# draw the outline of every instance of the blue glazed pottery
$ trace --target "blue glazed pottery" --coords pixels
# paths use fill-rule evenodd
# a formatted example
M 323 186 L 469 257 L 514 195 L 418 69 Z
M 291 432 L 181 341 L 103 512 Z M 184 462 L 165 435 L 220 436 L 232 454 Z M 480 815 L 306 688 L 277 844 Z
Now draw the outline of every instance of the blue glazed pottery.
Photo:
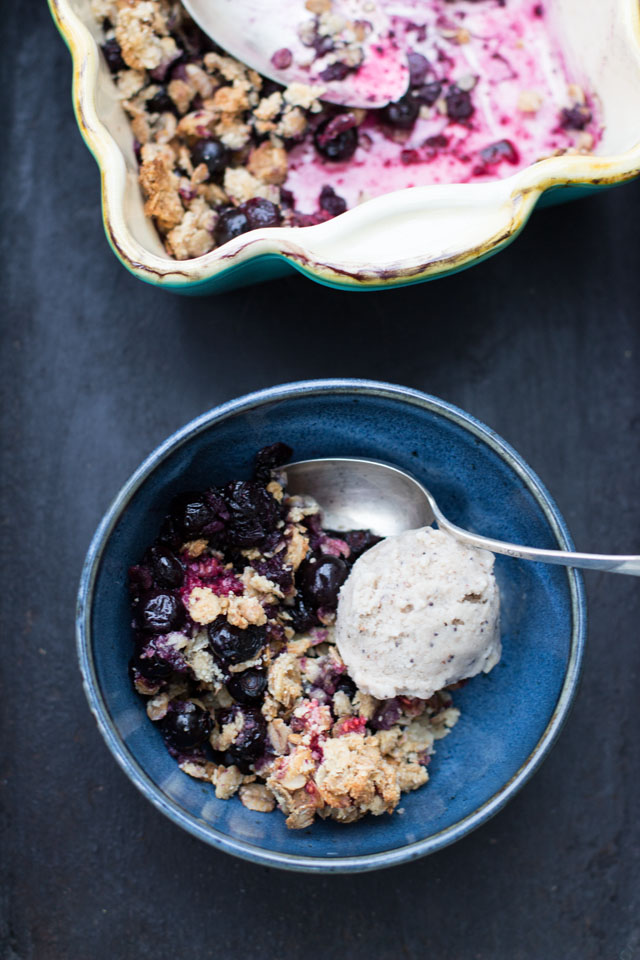
M 585 639 L 585 604 L 581 578 L 577 571 L 497 557 L 496 570 L 502 597 L 503 659 L 490 674 L 475 678 L 454 695 L 462 716 L 449 737 L 438 743 L 427 785 L 401 799 L 402 813 L 367 818 L 350 826 L 323 820 L 302 831 L 287 831 L 282 815 L 251 812 L 236 799 L 216 800 L 212 786 L 183 774 L 165 749 L 159 732 L 147 718 L 142 700 L 132 689 L 127 668 L 132 651 L 127 584 L 127 568 L 138 560 L 155 534 L 172 497 L 179 492 L 248 476 L 256 450 L 279 439 L 293 446 L 295 459 L 329 456 L 357 456 L 384 459 L 412 472 L 432 491 L 445 514 L 456 523 L 489 536 L 540 547 L 573 549 L 564 521 L 538 478 L 509 446 L 485 426 L 452 405 L 414 390 L 371 381 L 323 380 L 274 387 L 219 406 L 178 431 L 148 457 L 123 488 L 95 533 L 83 570 L 77 612 L 78 653 L 88 699 L 103 736 L 121 767 L 146 797 L 172 821 L 217 848 L 265 865 L 319 872 L 368 870 L 412 860 L 456 841 L 497 812 L 537 768 L 559 733 L 576 689 Z

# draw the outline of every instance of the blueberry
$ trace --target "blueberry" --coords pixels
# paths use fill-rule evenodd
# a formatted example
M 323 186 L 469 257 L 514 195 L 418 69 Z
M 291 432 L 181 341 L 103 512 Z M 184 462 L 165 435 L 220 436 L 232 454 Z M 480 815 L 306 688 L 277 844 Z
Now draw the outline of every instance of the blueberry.
M 337 61 L 328 65 L 319 75 L 320 79 L 326 82 L 337 81 L 342 81 L 357 68 L 352 67 L 343 62 Z
M 142 604 L 141 615 L 141 625 L 144 630 L 154 633 L 163 634 L 179 628 L 184 621 L 185 613 L 183 605 L 175 595 L 160 591 L 155 591 L 146 597 Z
M 241 703 L 246 703 L 250 704 L 261 700 L 267 687 L 267 679 L 266 675 L 263 671 L 256 668 L 250 668 L 240 673 L 233 674 L 226 685 L 228 691 L 235 700 Z
M 397 128 L 407 130 L 411 129 L 414 125 L 419 112 L 419 104 L 413 97 L 407 96 L 400 100 L 390 104 L 381 111 L 382 119 L 390 125 Z
M 293 61 L 293 54 L 289 48 L 280 48 L 274 52 L 271 58 L 271 64 L 278 70 L 284 70 L 289 68 Z
M 371 726 L 377 730 L 388 730 L 397 722 L 402 713 L 402 707 L 396 698 L 381 702 L 370 722 Z
M 261 449 L 256 456 L 255 460 L 254 475 L 254 479 L 267 485 L 271 478 L 271 471 L 283 465 L 289 461 L 293 452 L 291 447 L 279 441 Z
M 259 574 L 276 583 L 286 592 L 293 586 L 293 574 L 290 567 L 285 566 L 285 551 L 283 550 L 278 552 L 272 557 L 267 558 L 263 560 L 252 560 L 252 566 Z
M 221 725 L 230 722 L 240 712 L 243 718 L 243 725 L 233 742 L 226 752 L 225 759 L 229 762 L 238 766 L 241 771 L 248 772 L 251 762 L 263 753 L 266 745 L 267 732 L 265 719 L 258 707 L 235 705 L 228 709 L 220 712 L 218 719 Z
M 168 112 L 177 113 L 177 109 L 165 86 L 159 86 L 157 92 L 150 98 L 146 101 L 145 106 L 147 111 L 153 113 L 159 113 Z
M 342 674 L 336 682 L 335 685 L 335 692 L 342 691 L 351 699 L 353 698 L 357 690 L 356 684 L 354 682 L 347 674 Z
M 332 124 L 331 130 L 336 129 L 335 118 L 331 118 L 319 125 L 314 134 L 314 144 L 319 153 L 328 160 L 336 162 L 346 160 L 353 156 L 358 144 L 358 133 L 356 126 L 351 126 L 338 132 L 333 136 L 323 136 L 329 129 L 329 125 Z
M 469 92 L 460 90 L 456 86 L 451 86 L 445 98 L 448 117 L 453 120 L 466 120 L 474 113 L 475 109 L 472 103 Z
M 247 216 L 240 208 L 230 208 L 220 214 L 214 229 L 214 238 L 217 244 L 221 245 L 246 232 L 251 229 Z
M 324 185 L 321 190 L 319 201 L 320 208 L 328 213 L 332 216 L 336 216 L 344 212 L 347 208 L 347 203 L 343 198 L 336 194 L 333 188 L 329 185 Z
M 226 533 L 227 539 L 231 545 L 241 549 L 251 548 L 260 545 L 271 532 L 275 530 L 280 519 L 280 513 L 277 501 L 268 493 L 263 485 L 252 481 L 236 481 L 226 485 L 224 492 L 225 503 L 230 515 Z
M 175 498 L 171 506 L 171 513 L 186 540 L 197 538 L 207 524 L 214 519 L 214 512 L 204 496 L 198 493 L 189 492 Z
M 348 574 L 348 567 L 344 560 L 334 556 L 326 555 L 316 559 L 304 560 L 297 573 L 297 583 L 302 593 L 304 600 L 317 608 L 335 609 L 338 601 L 338 593 Z
M 281 215 L 278 206 L 266 199 L 259 197 L 254 197 L 241 205 L 242 210 L 246 216 L 249 224 L 250 229 L 279 226 L 281 222 Z
M 208 738 L 213 726 L 212 719 L 209 713 L 193 703 L 173 700 L 166 715 L 159 723 L 163 735 L 170 745 L 179 750 L 188 750 L 200 744 Z
M 569 109 L 563 109 L 561 113 L 561 126 L 566 129 L 579 130 L 583 130 L 592 119 L 591 111 L 585 106 L 578 104 Z
M 171 676 L 173 670 L 172 665 L 162 658 L 152 653 L 147 653 L 144 649 L 132 658 L 130 662 L 130 668 L 134 673 L 138 673 L 147 680 L 152 681 L 159 681 L 164 680 Z
M 208 627 L 208 633 L 211 647 L 215 655 L 225 664 L 236 664 L 252 659 L 259 653 L 265 642 L 265 634 L 261 628 L 250 625 L 244 629 L 231 625 L 224 616 L 218 616 Z
M 437 101 L 441 94 L 442 90 L 441 82 L 433 81 L 419 86 L 413 92 L 413 96 L 419 103 L 431 106 Z
M 229 165 L 230 155 L 229 151 L 218 139 L 202 139 L 196 142 L 191 152 L 192 161 L 195 167 L 203 163 L 207 166 L 210 179 L 219 180 L 225 169 Z
M 409 86 L 414 87 L 420 85 L 423 81 L 429 67 L 429 62 L 423 55 L 415 51 L 408 52 L 409 80 Z
M 128 68 L 122 57 L 120 45 L 115 38 L 104 41 L 101 47 L 103 53 L 110 71 L 115 74 L 119 71 Z
M 517 150 L 511 141 L 504 139 L 491 144 L 480 151 L 480 156 L 485 165 L 492 166 L 496 165 L 503 161 L 513 165 L 519 163 L 519 155 Z
M 300 594 L 295 597 L 294 606 L 285 608 L 291 617 L 290 623 L 296 633 L 306 633 L 313 627 L 319 624 L 315 611 L 306 604 Z
M 162 635 L 149 637 L 143 634 L 137 638 L 138 647 L 131 663 L 133 668 L 148 679 L 165 679 L 173 672 L 188 676 L 190 672 L 189 665 L 180 651 Z
M 158 586 L 176 588 L 182 585 L 184 578 L 184 569 L 179 559 L 173 551 L 167 546 L 156 544 L 150 548 L 148 555 L 155 582 Z

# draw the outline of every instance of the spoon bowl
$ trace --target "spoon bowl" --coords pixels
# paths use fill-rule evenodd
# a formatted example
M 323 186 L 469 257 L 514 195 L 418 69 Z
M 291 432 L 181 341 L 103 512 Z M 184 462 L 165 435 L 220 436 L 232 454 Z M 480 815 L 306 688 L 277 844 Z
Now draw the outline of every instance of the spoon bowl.
M 478 535 L 455 525 L 444 516 L 431 493 L 411 474 L 385 462 L 358 458 L 323 458 L 292 463 L 286 467 L 289 492 L 310 495 L 322 505 L 326 526 L 336 530 L 367 529 L 380 536 L 390 536 L 437 522 L 438 527 L 469 546 L 516 558 L 572 567 L 640 576 L 640 555 L 623 556 L 580 553 L 523 546 Z
M 380 108 L 403 97 L 409 83 L 409 69 L 406 51 L 397 44 L 384 2 L 371 3 L 366 0 L 333 0 L 330 13 L 334 23 L 344 23 L 344 28 L 332 35 L 318 30 L 319 21 L 301 0 L 281 0 L 266 5 L 265 0 L 184 0 L 185 7 L 196 22 L 223 49 L 264 76 L 285 86 L 295 83 L 322 88 L 321 99 L 340 105 L 365 108 Z M 360 33 L 365 23 L 366 35 Z
M 325 525 L 332 530 L 343 531 L 358 529 L 369 529 L 376 535 L 385 537 L 432 524 L 435 516 L 422 486 L 414 477 L 400 469 L 384 462 L 352 458 L 326 458 L 297 462 L 286 466 L 289 494 L 310 495 L 322 506 Z

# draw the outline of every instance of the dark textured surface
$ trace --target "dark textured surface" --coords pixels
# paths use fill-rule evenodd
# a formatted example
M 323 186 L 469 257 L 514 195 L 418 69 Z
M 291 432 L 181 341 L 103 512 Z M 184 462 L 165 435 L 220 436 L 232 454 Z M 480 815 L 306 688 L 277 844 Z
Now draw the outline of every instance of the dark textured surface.
M 470 960 L 593 960 L 633 960 L 640 956 L 638 683 L 640 598 L 638 580 L 604 575 L 587 576 L 591 629 L 582 688 L 564 734 L 542 770 L 505 811 L 474 835 L 427 860 L 379 874 L 328 879 L 286 875 L 233 860 L 184 835 L 141 798 L 112 761 L 88 713 L 75 662 L 73 618 L 77 579 L 90 536 L 110 499 L 147 452 L 177 426 L 221 400 L 274 382 L 327 375 L 363 376 L 408 383 L 453 401 L 487 422 L 513 444 L 539 473 L 563 510 L 579 547 L 631 552 L 640 546 L 637 472 L 640 466 L 639 184 L 538 214 L 509 251 L 463 275 L 401 292 L 355 296 L 322 289 L 298 278 L 209 300 L 180 300 L 139 284 L 113 259 L 101 230 L 97 171 L 74 126 L 69 97 L 70 60 L 41 3 L 8 7 L 2 38 L 13 59 L 10 72 L 5 51 L 2 254 L 4 284 L 2 524 L 7 545 L 2 593 L 0 802 L 2 806 L 2 960 L 252 956 L 295 960 L 299 957 Z M 28 31 L 17 19 L 28 7 Z

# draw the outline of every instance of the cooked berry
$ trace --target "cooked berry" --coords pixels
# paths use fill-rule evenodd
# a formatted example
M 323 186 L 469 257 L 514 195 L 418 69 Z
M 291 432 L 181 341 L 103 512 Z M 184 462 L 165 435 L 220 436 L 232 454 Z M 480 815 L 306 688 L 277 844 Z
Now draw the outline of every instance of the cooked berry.
M 338 601 L 338 593 L 348 574 L 348 566 L 342 558 L 326 555 L 321 558 L 306 560 L 302 563 L 297 573 L 296 580 L 305 601 L 317 608 L 335 609 Z
M 407 57 L 409 68 L 409 86 L 414 87 L 420 85 L 423 81 L 429 67 L 429 62 L 423 55 L 415 51 L 410 51 Z
M 472 103 L 469 92 L 457 89 L 457 87 L 451 86 L 445 98 L 447 114 L 450 119 L 457 120 L 466 120 L 473 114 L 475 109 Z
M 561 115 L 561 126 L 566 129 L 583 130 L 592 119 L 591 111 L 586 106 L 577 104 L 570 108 L 563 109 Z
M 159 723 L 164 737 L 175 748 L 181 750 L 188 750 L 204 742 L 211 732 L 213 725 L 212 719 L 209 713 L 194 703 L 174 700 L 170 703 L 170 708 L 166 715 Z
M 382 702 L 379 706 L 370 722 L 371 726 L 377 730 L 388 730 L 397 722 L 402 713 L 402 709 L 400 704 L 395 698 Z
M 147 596 L 142 605 L 141 614 L 141 628 L 153 633 L 162 634 L 178 629 L 184 621 L 185 617 L 184 607 L 179 599 L 171 593 L 156 591 Z
M 185 493 L 175 498 L 171 506 L 171 512 L 185 540 L 197 538 L 207 524 L 214 519 L 214 512 L 204 496 L 198 493 Z
M 194 167 L 204 163 L 208 169 L 210 179 L 219 180 L 230 160 L 230 155 L 228 150 L 218 139 L 200 139 L 194 146 L 191 152 L 191 156 Z
M 356 684 L 354 682 L 347 674 L 342 674 L 335 683 L 335 692 L 342 691 L 351 699 L 352 699 L 357 690 Z
M 267 484 L 271 478 L 271 471 L 276 468 L 282 466 L 290 460 L 293 451 L 291 447 L 279 441 L 261 449 L 256 456 L 254 471 L 254 479 L 263 483 Z
M 250 625 L 243 629 L 230 624 L 224 616 L 218 616 L 208 627 L 208 633 L 211 647 L 214 653 L 223 663 L 236 664 L 252 659 L 259 653 L 265 642 L 265 634 L 263 629 Z
M 488 146 L 480 151 L 480 156 L 485 165 L 492 166 L 504 161 L 515 166 L 519 161 L 519 155 L 517 150 L 511 141 L 505 139 L 496 142 Z
M 407 130 L 413 128 L 419 112 L 419 104 L 412 96 L 407 96 L 396 102 L 391 103 L 381 111 L 382 117 L 385 122 L 394 127 Z
M 116 73 L 119 71 L 128 68 L 122 57 L 121 52 L 121 48 L 117 40 L 114 38 L 105 41 L 101 47 L 111 73 Z
M 185 675 L 189 673 L 189 665 L 180 650 L 164 636 L 160 635 L 149 637 L 143 633 L 138 638 L 138 646 L 134 659 L 136 668 L 143 674 L 150 677 L 150 670 L 162 671 L 162 676 L 166 677 L 172 672 Z
M 226 684 L 227 690 L 235 700 L 241 703 L 254 703 L 261 700 L 267 687 L 267 678 L 264 672 L 256 668 L 250 668 L 240 673 L 233 674 Z
M 278 503 L 266 490 L 263 485 L 252 481 L 236 481 L 226 485 L 224 492 L 225 503 L 230 515 L 226 535 L 229 544 L 241 549 L 254 547 L 260 545 L 268 534 L 274 530 L 280 519 Z
M 330 185 L 324 185 L 321 190 L 319 201 L 320 208 L 328 213 L 332 216 L 336 216 L 344 212 L 347 208 L 347 203 L 342 197 L 338 196 Z
M 271 62 L 275 69 L 280 70 L 284 70 L 291 66 L 293 59 L 293 55 L 290 49 L 286 48 L 280 48 L 272 55 Z
M 345 78 L 356 69 L 343 62 L 337 61 L 328 65 L 319 75 L 322 80 L 326 82 L 337 81 L 343 81 Z
M 304 633 L 320 623 L 314 610 L 304 602 L 303 597 L 299 594 L 295 597 L 294 606 L 285 608 L 291 617 L 291 625 L 296 633 Z
M 154 681 L 160 681 L 168 678 L 173 673 L 173 669 L 170 663 L 155 654 L 142 651 L 142 653 L 137 653 L 130 662 L 130 666 L 131 670 L 140 674 L 147 680 Z
M 263 753 L 266 745 L 266 722 L 259 708 L 251 706 L 237 705 L 222 711 L 218 715 L 218 722 L 222 726 L 233 721 L 239 712 L 242 716 L 243 724 L 235 739 L 226 752 L 229 761 L 236 764 L 242 771 L 246 771 L 251 762 Z
M 156 113 L 170 112 L 177 113 L 177 108 L 172 99 L 169 95 L 165 86 L 159 86 L 157 92 L 150 98 L 146 101 L 145 105 L 147 112 Z
M 283 550 L 264 560 L 256 560 L 252 561 L 252 566 L 259 574 L 276 583 L 285 593 L 293 584 L 293 574 L 291 568 L 285 564 L 285 557 L 286 551 Z
M 250 229 L 279 226 L 281 222 L 281 216 L 280 211 L 277 205 L 266 199 L 259 197 L 254 197 L 241 205 L 241 209 L 246 214 Z
M 155 582 L 159 586 L 176 588 L 182 585 L 184 578 L 184 569 L 178 557 L 168 546 L 157 544 L 149 549 L 149 559 Z
M 354 154 L 358 144 L 358 133 L 355 125 L 340 129 L 333 135 L 333 131 L 337 129 L 333 118 L 320 124 L 314 135 L 314 144 L 319 153 L 328 160 L 336 162 L 347 160 Z
M 414 99 L 423 105 L 432 106 L 438 99 L 442 92 L 442 84 L 437 81 L 433 81 L 419 86 L 413 92 Z
M 214 237 L 218 245 L 224 244 L 251 229 L 247 216 L 240 208 L 230 208 L 222 213 L 219 218 L 214 229 Z

